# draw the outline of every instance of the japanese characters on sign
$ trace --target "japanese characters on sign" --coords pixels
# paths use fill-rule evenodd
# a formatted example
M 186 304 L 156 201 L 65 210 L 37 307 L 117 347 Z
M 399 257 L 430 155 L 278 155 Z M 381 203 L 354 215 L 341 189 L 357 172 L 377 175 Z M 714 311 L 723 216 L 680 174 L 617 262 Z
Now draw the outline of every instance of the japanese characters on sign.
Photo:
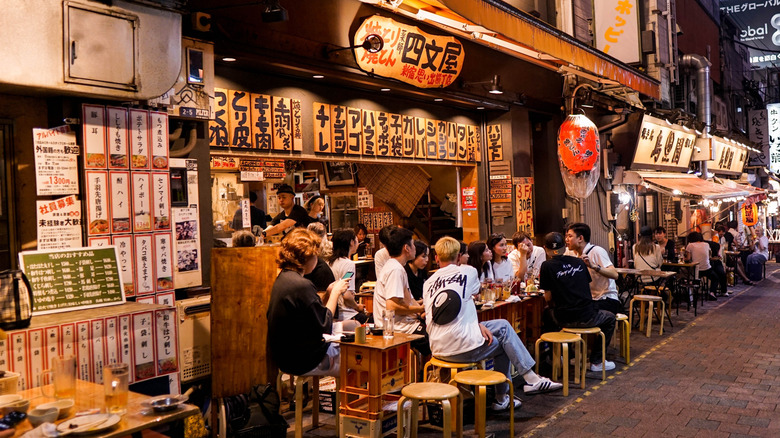
M 272 101 L 273 133 L 273 149 L 279 151 L 292 151 L 292 125 L 290 99 L 282 97 L 273 97 Z
M 112 240 L 110 236 L 99 236 L 95 237 L 88 237 L 88 246 L 91 247 L 101 248 L 110 246 Z M 40 246 L 39 249 L 43 249 Z
M 149 169 L 150 165 L 151 148 L 150 145 L 149 112 L 145 110 L 131 109 L 129 112 L 130 146 L 131 154 L 130 163 L 133 170 Z
M 112 236 L 113 244 L 117 249 L 118 260 L 121 273 L 120 274 L 126 296 L 135 296 L 134 275 L 134 262 L 133 237 L 128 235 L 129 236 Z
M 95 169 L 106 168 L 107 164 L 106 159 L 106 139 L 105 116 L 105 107 L 97 105 L 85 105 L 82 106 L 83 136 L 85 156 L 84 167 L 88 169 Z
M 693 130 L 687 130 L 681 126 L 667 123 L 666 121 L 655 118 L 645 114 L 642 121 L 638 135 L 637 145 L 632 166 L 632 170 L 648 169 L 678 171 L 687 171 L 689 165 L 692 158 L 696 135 Z
M 31 376 L 33 377 L 33 384 L 36 386 L 41 386 L 42 382 L 43 372 L 45 368 L 44 359 L 44 349 L 43 342 L 44 340 L 43 329 L 32 329 L 28 331 Z
M 155 311 L 157 334 L 157 376 L 178 372 L 178 364 L 177 355 L 178 349 L 177 340 L 178 338 L 176 333 L 177 325 L 174 308 Z
M 87 189 L 87 204 L 88 212 L 87 216 L 88 224 L 88 235 L 108 234 L 110 231 L 109 223 L 110 215 L 110 205 L 108 197 L 108 171 L 86 171 Z
M 534 235 L 533 217 L 534 213 L 533 198 L 533 178 L 529 177 L 523 177 L 519 178 L 515 178 L 516 204 L 516 208 L 517 230 L 524 232 L 532 238 Z
M 136 295 L 142 295 L 153 294 L 155 290 L 154 259 L 155 261 L 153 236 L 150 234 L 134 234 L 135 264 L 135 272 L 136 276 L 135 281 L 136 289 L 135 291 Z
M 467 187 L 462 187 L 462 211 L 477 211 L 477 194 L 476 187 L 472 186 Z
M 487 145 L 488 161 L 503 161 L 503 143 L 501 126 L 497 124 L 487 126 Z
M 152 214 L 151 183 L 151 178 L 149 173 L 141 172 L 132 172 L 132 179 L 133 207 L 133 232 L 143 232 L 152 230 Z
M 735 144 L 719 137 L 710 138 L 712 146 L 715 150 L 715 159 L 708 162 L 708 171 L 718 174 L 729 175 L 739 175 L 741 174 L 748 155 L 747 149 L 742 144 Z
M 214 119 L 209 121 L 209 145 L 217 147 L 229 147 L 228 130 L 228 108 L 227 89 L 214 88 L 214 98 L 212 102 L 212 112 L 214 112 Z M 255 120 L 254 115 L 252 120 Z
M 155 243 L 155 247 L 154 251 L 156 262 L 155 274 L 156 278 L 155 287 L 156 291 L 161 291 L 172 290 L 174 287 L 173 280 L 172 257 L 172 238 L 170 233 L 157 233 L 154 235 Z
M 109 169 L 127 169 L 129 166 L 128 151 L 128 110 L 124 108 L 112 107 L 107 107 L 107 125 L 108 141 Z
M 767 104 L 767 123 L 769 139 L 769 171 L 773 173 L 780 173 L 780 104 Z
M 508 217 L 512 215 L 512 182 L 509 161 L 491 161 L 489 164 L 489 197 L 491 209 L 491 215 L 495 217 Z
M 82 247 L 82 218 L 81 203 L 73 195 L 50 201 L 37 201 L 37 246 L 39 250 Z
M 371 208 L 360 208 L 360 223 L 365 224 L 369 233 L 377 233 L 384 227 L 393 224 L 393 213 L 385 208 L 381 207 L 375 207 Z
M 133 341 L 134 361 L 134 373 L 135 381 L 139 381 L 155 377 L 155 356 L 153 322 L 153 311 L 135 313 L 132 317 L 132 324 L 134 337 Z
M 168 119 L 167 113 L 151 111 L 150 114 L 150 130 L 152 158 L 152 169 L 157 170 L 168 170 L 169 152 Z
M 111 229 L 112 233 L 129 233 L 132 231 L 131 218 L 131 203 L 130 172 L 126 171 L 109 171 L 111 202 Z
M 171 229 L 170 216 L 170 182 L 168 173 L 153 172 L 151 180 L 151 192 L 152 198 L 151 205 L 151 209 L 153 213 L 153 231 L 166 231 Z
M 626 63 L 635 63 L 640 61 L 639 28 L 638 23 L 639 11 L 635 0 L 601 0 L 593 3 L 594 13 L 595 40 L 598 49 Z
M 383 49 L 373 54 L 360 47 L 355 50 L 355 56 L 360 68 L 373 74 L 396 79 L 420 88 L 442 88 L 451 84 L 458 76 L 463 66 L 465 54 L 462 44 L 456 38 L 425 33 L 416 27 L 403 24 L 386 17 L 375 15 L 364 20 L 354 37 L 354 44 L 360 46 L 369 35 L 378 35 L 384 42 Z
M 33 136 L 36 172 L 36 194 L 40 196 L 77 194 L 79 181 L 78 177 L 77 160 L 80 153 L 80 148 L 76 143 L 76 134 L 67 126 L 48 129 L 33 129 Z
M 753 110 L 749 111 L 748 130 L 750 140 L 758 145 L 759 153 L 751 153 L 748 164 L 751 166 L 767 166 L 769 163 L 769 142 L 767 112 L 767 109 Z
M 92 353 L 91 364 L 93 373 L 90 380 L 96 383 L 103 383 L 104 349 L 104 319 L 96 319 L 90 321 L 90 341 Z

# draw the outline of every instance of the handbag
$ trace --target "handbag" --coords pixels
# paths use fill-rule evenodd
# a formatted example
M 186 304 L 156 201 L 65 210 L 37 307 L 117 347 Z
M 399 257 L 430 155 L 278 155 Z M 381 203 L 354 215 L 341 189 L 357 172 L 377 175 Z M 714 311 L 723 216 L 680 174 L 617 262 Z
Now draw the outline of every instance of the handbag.
M 7 270 L 0 272 L 0 329 L 7 330 L 13 330 L 27 328 L 30 324 L 33 306 L 33 295 L 32 288 L 24 272 L 20 270 Z

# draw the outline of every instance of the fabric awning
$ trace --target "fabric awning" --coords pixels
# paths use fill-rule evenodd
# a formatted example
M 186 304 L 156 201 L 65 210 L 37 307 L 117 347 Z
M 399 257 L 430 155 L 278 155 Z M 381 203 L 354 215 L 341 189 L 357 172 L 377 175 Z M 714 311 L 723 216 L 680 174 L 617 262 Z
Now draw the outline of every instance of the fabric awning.
M 597 80 L 601 78 L 632 89 L 660 101 L 660 82 L 635 70 L 629 66 L 579 41 L 567 34 L 505 3 L 482 0 L 404 0 L 401 7 L 392 9 L 399 13 L 405 12 L 413 18 L 431 21 L 457 35 L 468 36 L 489 46 L 536 64 L 560 71 L 573 72 L 582 71 L 585 76 L 592 76 Z M 405 6 L 416 9 L 416 12 L 405 10 Z
M 756 187 L 751 185 L 741 184 L 731 180 L 726 179 L 722 179 L 716 178 L 716 181 L 725 186 L 737 190 L 743 190 L 749 192 L 748 199 L 751 202 L 758 202 L 767 198 L 768 191 L 764 189 Z
M 705 199 L 717 199 L 746 197 L 751 195 L 750 191 L 743 189 L 727 187 L 724 185 L 701 179 L 693 175 L 675 174 L 675 177 L 657 176 L 643 176 L 643 181 L 664 191 L 669 192 L 676 196 L 689 197 L 697 197 Z

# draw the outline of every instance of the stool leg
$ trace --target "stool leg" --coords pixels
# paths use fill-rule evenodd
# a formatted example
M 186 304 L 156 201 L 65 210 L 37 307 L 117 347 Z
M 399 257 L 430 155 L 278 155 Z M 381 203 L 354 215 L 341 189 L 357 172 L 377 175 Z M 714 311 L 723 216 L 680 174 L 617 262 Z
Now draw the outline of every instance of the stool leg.
M 568 364 L 569 366 L 568 352 L 569 348 L 567 343 L 562 343 L 561 347 L 563 351 L 563 360 L 562 358 L 563 364 L 563 386 L 564 396 L 568 396 Z
M 449 400 L 442 400 L 443 420 L 443 430 L 445 438 L 451 438 L 451 433 L 452 425 L 451 427 L 452 417 L 452 412 L 451 404 Z M 414 432 L 413 438 L 417 436 L 416 431 Z
M 579 348 L 581 352 L 580 355 L 579 361 L 581 361 L 581 379 L 580 383 L 582 389 L 585 389 L 586 384 L 585 379 L 587 367 L 587 348 L 586 344 L 582 338 L 581 338 L 579 342 L 581 344 Z
M 666 307 L 665 303 L 662 300 L 660 303 L 661 316 L 660 321 L 660 326 L 659 335 L 663 335 L 664 317 L 665 317 Z M 670 323 L 671 325 L 671 320 Z
M 560 343 L 553 343 L 553 350 L 552 373 L 552 379 L 556 381 L 558 380 L 558 371 L 560 366 L 561 356 Z
M 295 438 L 302 438 L 303 434 L 303 390 L 303 386 L 305 378 L 298 376 L 295 379 Z M 291 380 L 293 377 L 291 375 Z
M 633 326 L 633 314 L 634 300 L 632 299 L 629 304 L 628 314 L 629 318 L 629 328 L 631 329 Z
M 606 372 L 605 368 L 606 356 L 606 351 L 605 336 L 603 332 L 599 332 L 602 342 L 602 380 L 605 381 L 606 379 Z
M 312 400 L 312 428 L 319 427 L 319 376 L 312 376 L 312 393 L 313 391 Z
M 336 378 L 336 396 L 334 410 L 335 425 L 336 431 L 336 436 L 340 438 L 340 406 L 341 396 L 339 391 L 341 380 L 340 378 Z
M 463 438 L 463 398 L 461 394 L 456 397 L 457 407 L 457 411 L 456 413 L 457 417 L 456 430 L 456 434 L 457 438 Z
M 630 365 L 630 327 L 626 327 L 624 328 L 625 340 L 625 355 L 626 363 Z
M 510 432 L 509 436 L 514 438 L 514 391 L 513 384 L 511 379 L 507 379 L 509 384 L 510 416 Z
M 581 364 L 581 355 L 579 343 L 575 343 L 574 355 L 575 359 L 575 374 L 574 383 L 579 385 L 580 381 L 580 374 L 582 365 Z
M 646 333 L 646 337 L 650 337 L 651 333 L 651 329 L 653 313 L 653 307 L 654 305 L 652 301 L 651 301 L 647 303 L 648 305 L 647 322 Z M 644 304 L 643 302 L 643 306 L 644 308 Z
M 419 400 L 415 399 L 412 399 L 411 410 L 411 416 L 409 425 L 410 431 L 410 438 L 417 438 L 418 420 Z M 447 422 L 447 418 L 445 417 L 444 422 L 446 428 Z
M 401 396 L 397 403 L 397 438 L 404 438 L 405 417 L 403 413 L 403 404 L 408 399 L 404 396 Z
M 535 367 L 535 371 L 538 375 L 539 372 L 539 368 L 540 356 L 539 346 L 541 342 L 541 339 L 537 339 L 535 343 L 535 363 L 536 361 Z
M 485 438 L 486 434 L 486 423 L 485 425 L 486 417 L 486 387 L 483 385 L 476 386 L 475 415 L 475 428 L 480 438 Z M 513 399 L 509 402 L 513 404 Z
M 639 330 L 642 331 L 645 329 L 644 315 L 647 307 L 646 306 L 647 303 L 644 301 L 640 301 L 639 323 Z

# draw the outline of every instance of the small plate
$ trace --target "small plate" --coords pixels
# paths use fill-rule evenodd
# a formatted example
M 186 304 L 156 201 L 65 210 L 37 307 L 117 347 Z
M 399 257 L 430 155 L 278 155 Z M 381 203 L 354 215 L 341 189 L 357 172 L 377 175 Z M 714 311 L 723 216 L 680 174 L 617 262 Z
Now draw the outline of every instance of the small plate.
M 189 398 L 185 395 L 173 395 L 169 394 L 166 395 L 155 397 L 146 401 L 141 402 L 141 405 L 146 408 L 150 408 L 156 412 L 165 412 L 177 409 L 181 404 L 185 403 Z
M 69 420 L 64 421 L 57 426 L 57 430 L 61 433 L 64 433 L 70 430 L 90 424 L 105 418 L 106 414 L 96 414 L 77 417 L 75 417 Z M 75 435 L 88 435 L 106 430 L 118 424 L 121 420 L 120 416 L 111 414 L 105 422 L 101 423 L 96 426 L 86 430 L 68 433 Z

